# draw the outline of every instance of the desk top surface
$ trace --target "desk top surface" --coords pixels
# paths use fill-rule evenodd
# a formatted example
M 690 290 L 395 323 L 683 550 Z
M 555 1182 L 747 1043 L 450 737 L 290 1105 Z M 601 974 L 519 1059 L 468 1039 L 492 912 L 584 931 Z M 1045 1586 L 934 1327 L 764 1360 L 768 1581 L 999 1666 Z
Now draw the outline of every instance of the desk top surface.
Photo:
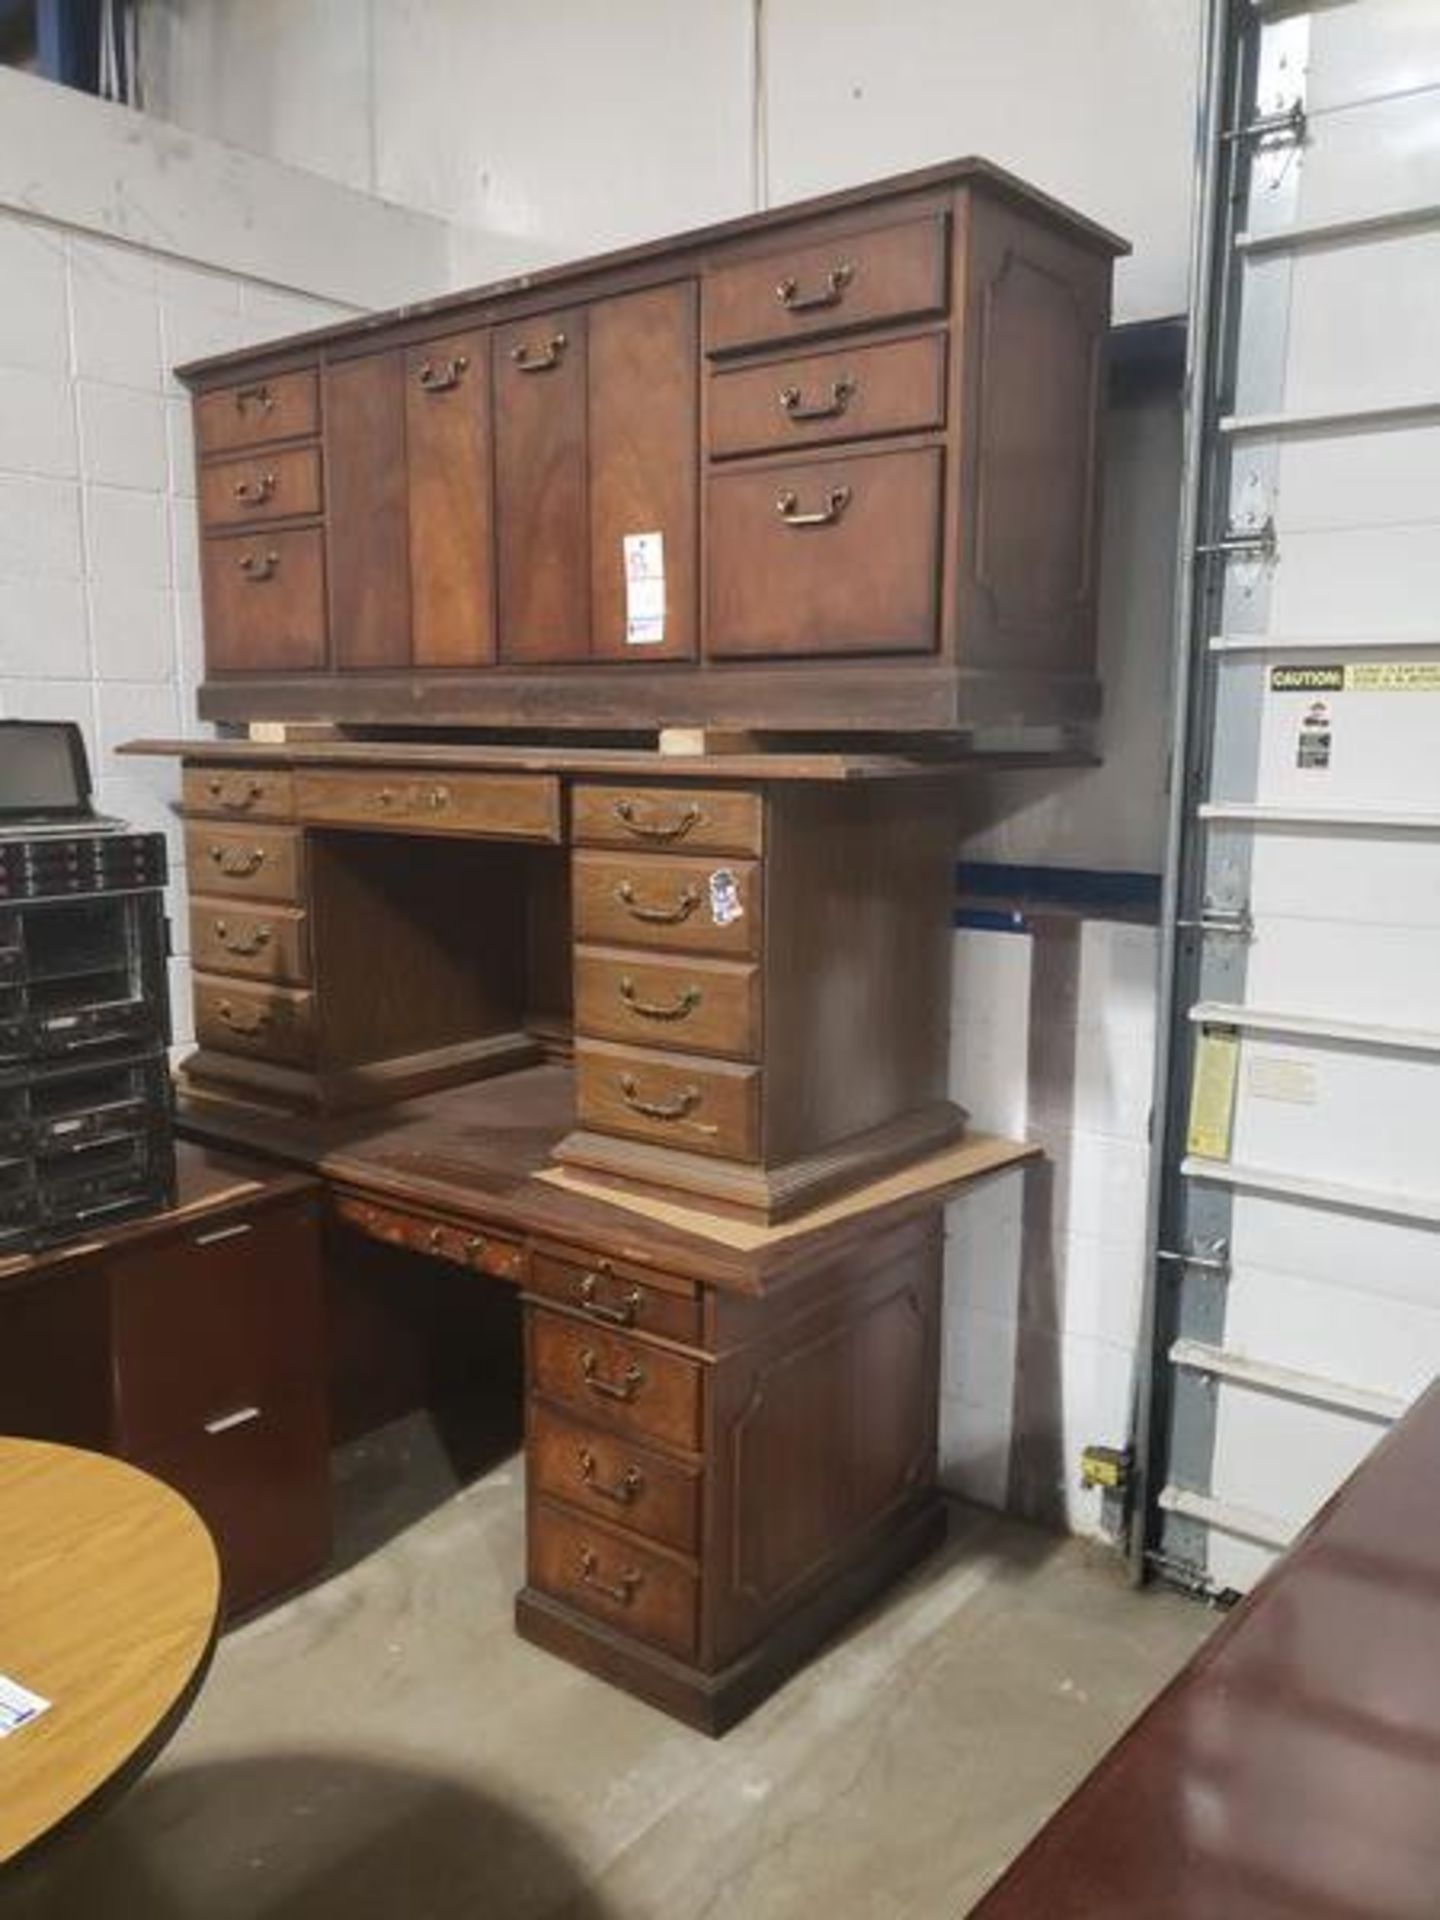
M 1440 1910 L 1440 1534 L 1434 1523 L 1440 1477 L 1440 1387 L 1437 1382 L 1384 1440 L 1261 1585 L 1242 1603 L 1047 1825 L 975 1912 L 986 1920 L 1078 1920 L 1098 1915 L 1163 1915 L 1173 1920 L 1316 1920 L 1323 1915 L 1429 1920 Z
M 204 1524 L 179 1494 L 135 1468 L 100 1455 L 34 1441 L 0 1438 L 0 1671 L 50 1702 L 49 1710 L 0 1741 L 0 1863 L 11 1860 L 145 1765 L 177 1725 L 204 1677 L 217 1626 L 220 1590 L 216 1552 Z

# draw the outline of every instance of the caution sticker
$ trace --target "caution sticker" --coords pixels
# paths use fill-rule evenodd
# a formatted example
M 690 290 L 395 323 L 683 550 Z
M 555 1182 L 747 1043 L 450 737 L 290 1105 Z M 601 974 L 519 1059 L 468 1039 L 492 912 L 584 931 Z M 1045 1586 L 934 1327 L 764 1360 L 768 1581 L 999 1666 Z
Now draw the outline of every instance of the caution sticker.
M 1239 1034 L 1234 1028 L 1203 1028 L 1196 1046 L 1186 1149 L 1190 1154 L 1214 1160 L 1227 1160 L 1230 1152 L 1239 1057 Z
M 1272 692 L 1316 695 L 1331 692 L 1440 693 L 1440 661 L 1393 662 L 1378 661 L 1346 665 L 1313 664 L 1272 666 L 1268 683 Z

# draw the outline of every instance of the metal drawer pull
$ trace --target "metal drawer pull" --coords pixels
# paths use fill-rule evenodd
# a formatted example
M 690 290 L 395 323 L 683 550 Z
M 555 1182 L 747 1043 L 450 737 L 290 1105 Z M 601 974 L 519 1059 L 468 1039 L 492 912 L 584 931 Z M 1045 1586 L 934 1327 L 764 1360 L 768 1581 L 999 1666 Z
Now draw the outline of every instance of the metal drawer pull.
M 651 840 L 674 841 L 682 838 L 705 819 L 703 810 L 694 803 L 689 804 L 679 816 L 671 822 L 647 821 L 637 818 L 634 801 L 622 798 L 613 802 L 613 812 L 618 821 L 630 832 L 638 837 Z
M 234 483 L 233 494 L 237 501 L 247 505 L 259 505 L 269 500 L 274 493 L 277 485 L 277 474 L 273 471 L 265 471 L 255 480 L 239 480 Z
M 598 1556 L 587 1547 L 580 1550 L 580 1579 L 583 1584 L 624 1606 L 630 1605 L 643 1580 L 643 1574 L 637 1569 L 622 1570 L 615 1584 L 609 1584 L 598 1577 Z
M 836 486 L 827 491 L 825 507 L 817 511 L 804 512 L 799 510 L 799 497 L 793 490 L 787 489 L 776 496 L 776 510 L 785 525 L 796 529 L 829 526 L 838 522 L 851 501 L 852 494 L 849 486 Z
M 237 1238 L 246 1237 L 254 1231 L 252 1223 L 242 1222 L 195 1234 L 192 1244 L 198 1249 Z
M 438 393 L 448 391 L 457 386 L 469 365 L 468 355 L 458 355 L 436 365 L 427 359 L 420 367 L 417 377 L 419 386 L 428 393 Z
M 645 1487 L 643 1475 L 637 1467 L 631 1466 L 613 1486 L 607 1486 L 596 1479 L 597 1462 L 593 1453 L 588 1448 L 582 1447 L 578 1450 L 579 1477 L 590 1491 L 620 1506 L 628 1506 L 636 1500 Z
M 222 1024 L 237 1035 L 252 1036 L 259 1034 L 270 1021 L 270 1012 L 263 1008 L 252 1008 L 247 1013 L 243 1010 L 237 1010 L 229 1000 L 220 1000 L 217 1005 L 217 1014 Z
M 656 924 L 679 924 L 686 920 L 701 904 L 702 896 L 699 888 L 692 884 L 686 886 L 678 896 L 673 907 L 644 906 L 637 901 L 632 883 L 626 879 L 615 887 L 615 897 L 636 920 Z
M 700 1005 L 703 997 L 700 989 L 692 984 L 686 985 L 669 1005 L 641 1000 L 638 996 L 634 981 L 627 976 L 621 979 L 618 989 L 619 997 L 629 1010 L 639 1016 L 652 1020 L 670 1022 L 685 1019 Z
M 796 313 L 837 306 L 841 303 L 845 290 L 854 278 L 855 268 L 852 262 L 844 261 L 829 270 L 820 289 L 810 293 L 802 293 L 794 276 L 785 276 L 777 283 L 775 291 L 777 301 L 787 312 Z
M 580 1355 L 580 1368 L 586 1386 L 595 1394 L 627 1403 L 634 1399 L 645 1378 L 643 1370 L 637 1362 L 629 1362 L 620 1382 L 609 1381 L 596 1374 L 597 1357 L 593 1349 L 585 1348 Z
M 851 400 L 858 391 L 858 384 L 851 376 L 844 376 L 831 382 L 829 401 L 804 402 L 801 389 L 793 385 L 783 386 L 778 395 L 778 404 L 785 416 L 795 423 L 829 419 L 844 415 Z
M 381 808 L 389 809 L 399 806 L 409 810 L 423 809 L 433 812 L 443 811 L 451 805 L 452 795 L 450 789 L 442 785 L 427 788 L 413 785 L 399 791 L 387 786 L 377 790 L 376 799 Z
M 237 567 L 249 583 L 262 583 L 272 578 L 278 570 L 280 559 L 279 553 L 272 549 L 260 554 L 248 553 L 237 558 Z
M 247 933 L 231 933 L 225 920 L 215 920 L 214 929 L 218 942 L 227 952 L 242 957 L 253 957 L 262 951 L 273 938 L 273 927 L 263 923 L 255 926 Z
M 608 1265 L 602 1265 L 598 1270 L 584 1274 L 578 1287 L 578 1299 L 583 1311 L 595 1319 L 623 1327 L 635 1325 L 643 1300 L 639 1288 L 632 1288 L 617 1307 L 609 1305 L 598 1299 L 598 1288 L 602 1279 L 613 1279 L 613 1275 Z
M 237 412 L 244 416 L 252 406 L 265 414 L 273 410 L 275 402 L 272 390 L 266 382 L 238 387 L 234 397 Z
M 212 843 L 207 850 L 209 857 L 227 877 L 247 878 L 259 871 L 266 858 L 265 850 L 261 848 L 228 847 Z
M 620 1089 L 626 1106 L 645 1117 L 666 1122 L 683 1120 L 699 1106 L 703 1097 L 700 1089 L 692 1084 L 684 1087 L 673 1100 L 666 1102 L 649 1100 L 641 1097 L 636 1079 L 631 1075 L 625 1074 L 620 1077 Z
M 568 345 L 568 340 L 565 332 L 557 332 L 539 347 L 533 347 L 523 343 L 511 349 L 510 357 L 517 370 L 527 374 L 551 369 L 559 363 Z
M 261 780 L 243 779 L 228 781 L 217 775 L 207 782 L 209 795 L 227 810 L 239 812 L 247 811 L 265 796 L 265 787 Z
M 255 1422 L 261 1418 L 261 1410 L 255 1406 L 248 1406 L 204 1423 L 204 1432 L 213 1436 Z

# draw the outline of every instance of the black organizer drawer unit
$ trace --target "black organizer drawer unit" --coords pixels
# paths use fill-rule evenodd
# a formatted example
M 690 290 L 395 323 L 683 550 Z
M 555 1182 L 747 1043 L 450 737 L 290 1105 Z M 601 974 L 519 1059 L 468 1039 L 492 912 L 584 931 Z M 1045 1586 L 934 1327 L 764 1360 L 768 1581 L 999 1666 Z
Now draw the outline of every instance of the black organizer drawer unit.
M 157 889 L 164 886 L 167 876 L 166 842 L 163 835 L 117 833 L 66 837 L 49 837 L 0 843 L 0 903 L 71 897 L 78 895 Z

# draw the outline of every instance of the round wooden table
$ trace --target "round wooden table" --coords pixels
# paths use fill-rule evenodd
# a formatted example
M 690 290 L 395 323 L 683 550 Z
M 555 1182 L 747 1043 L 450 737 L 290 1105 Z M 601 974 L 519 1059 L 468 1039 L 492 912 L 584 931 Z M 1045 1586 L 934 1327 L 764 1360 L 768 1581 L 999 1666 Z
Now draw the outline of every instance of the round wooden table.
M 0 1864 L 11 1862 L 80 1812 L 137 1777 L 179 1725 L 205 1676 L 217 1632 L 221 1586 L 215 1548 L 203 1523 L 181 1495 L 132 1466 L 104 1456 L 52 1444 L 0 1437 L 0 1672 L 51 1702 L 49 1710 L 0 1740 Z

